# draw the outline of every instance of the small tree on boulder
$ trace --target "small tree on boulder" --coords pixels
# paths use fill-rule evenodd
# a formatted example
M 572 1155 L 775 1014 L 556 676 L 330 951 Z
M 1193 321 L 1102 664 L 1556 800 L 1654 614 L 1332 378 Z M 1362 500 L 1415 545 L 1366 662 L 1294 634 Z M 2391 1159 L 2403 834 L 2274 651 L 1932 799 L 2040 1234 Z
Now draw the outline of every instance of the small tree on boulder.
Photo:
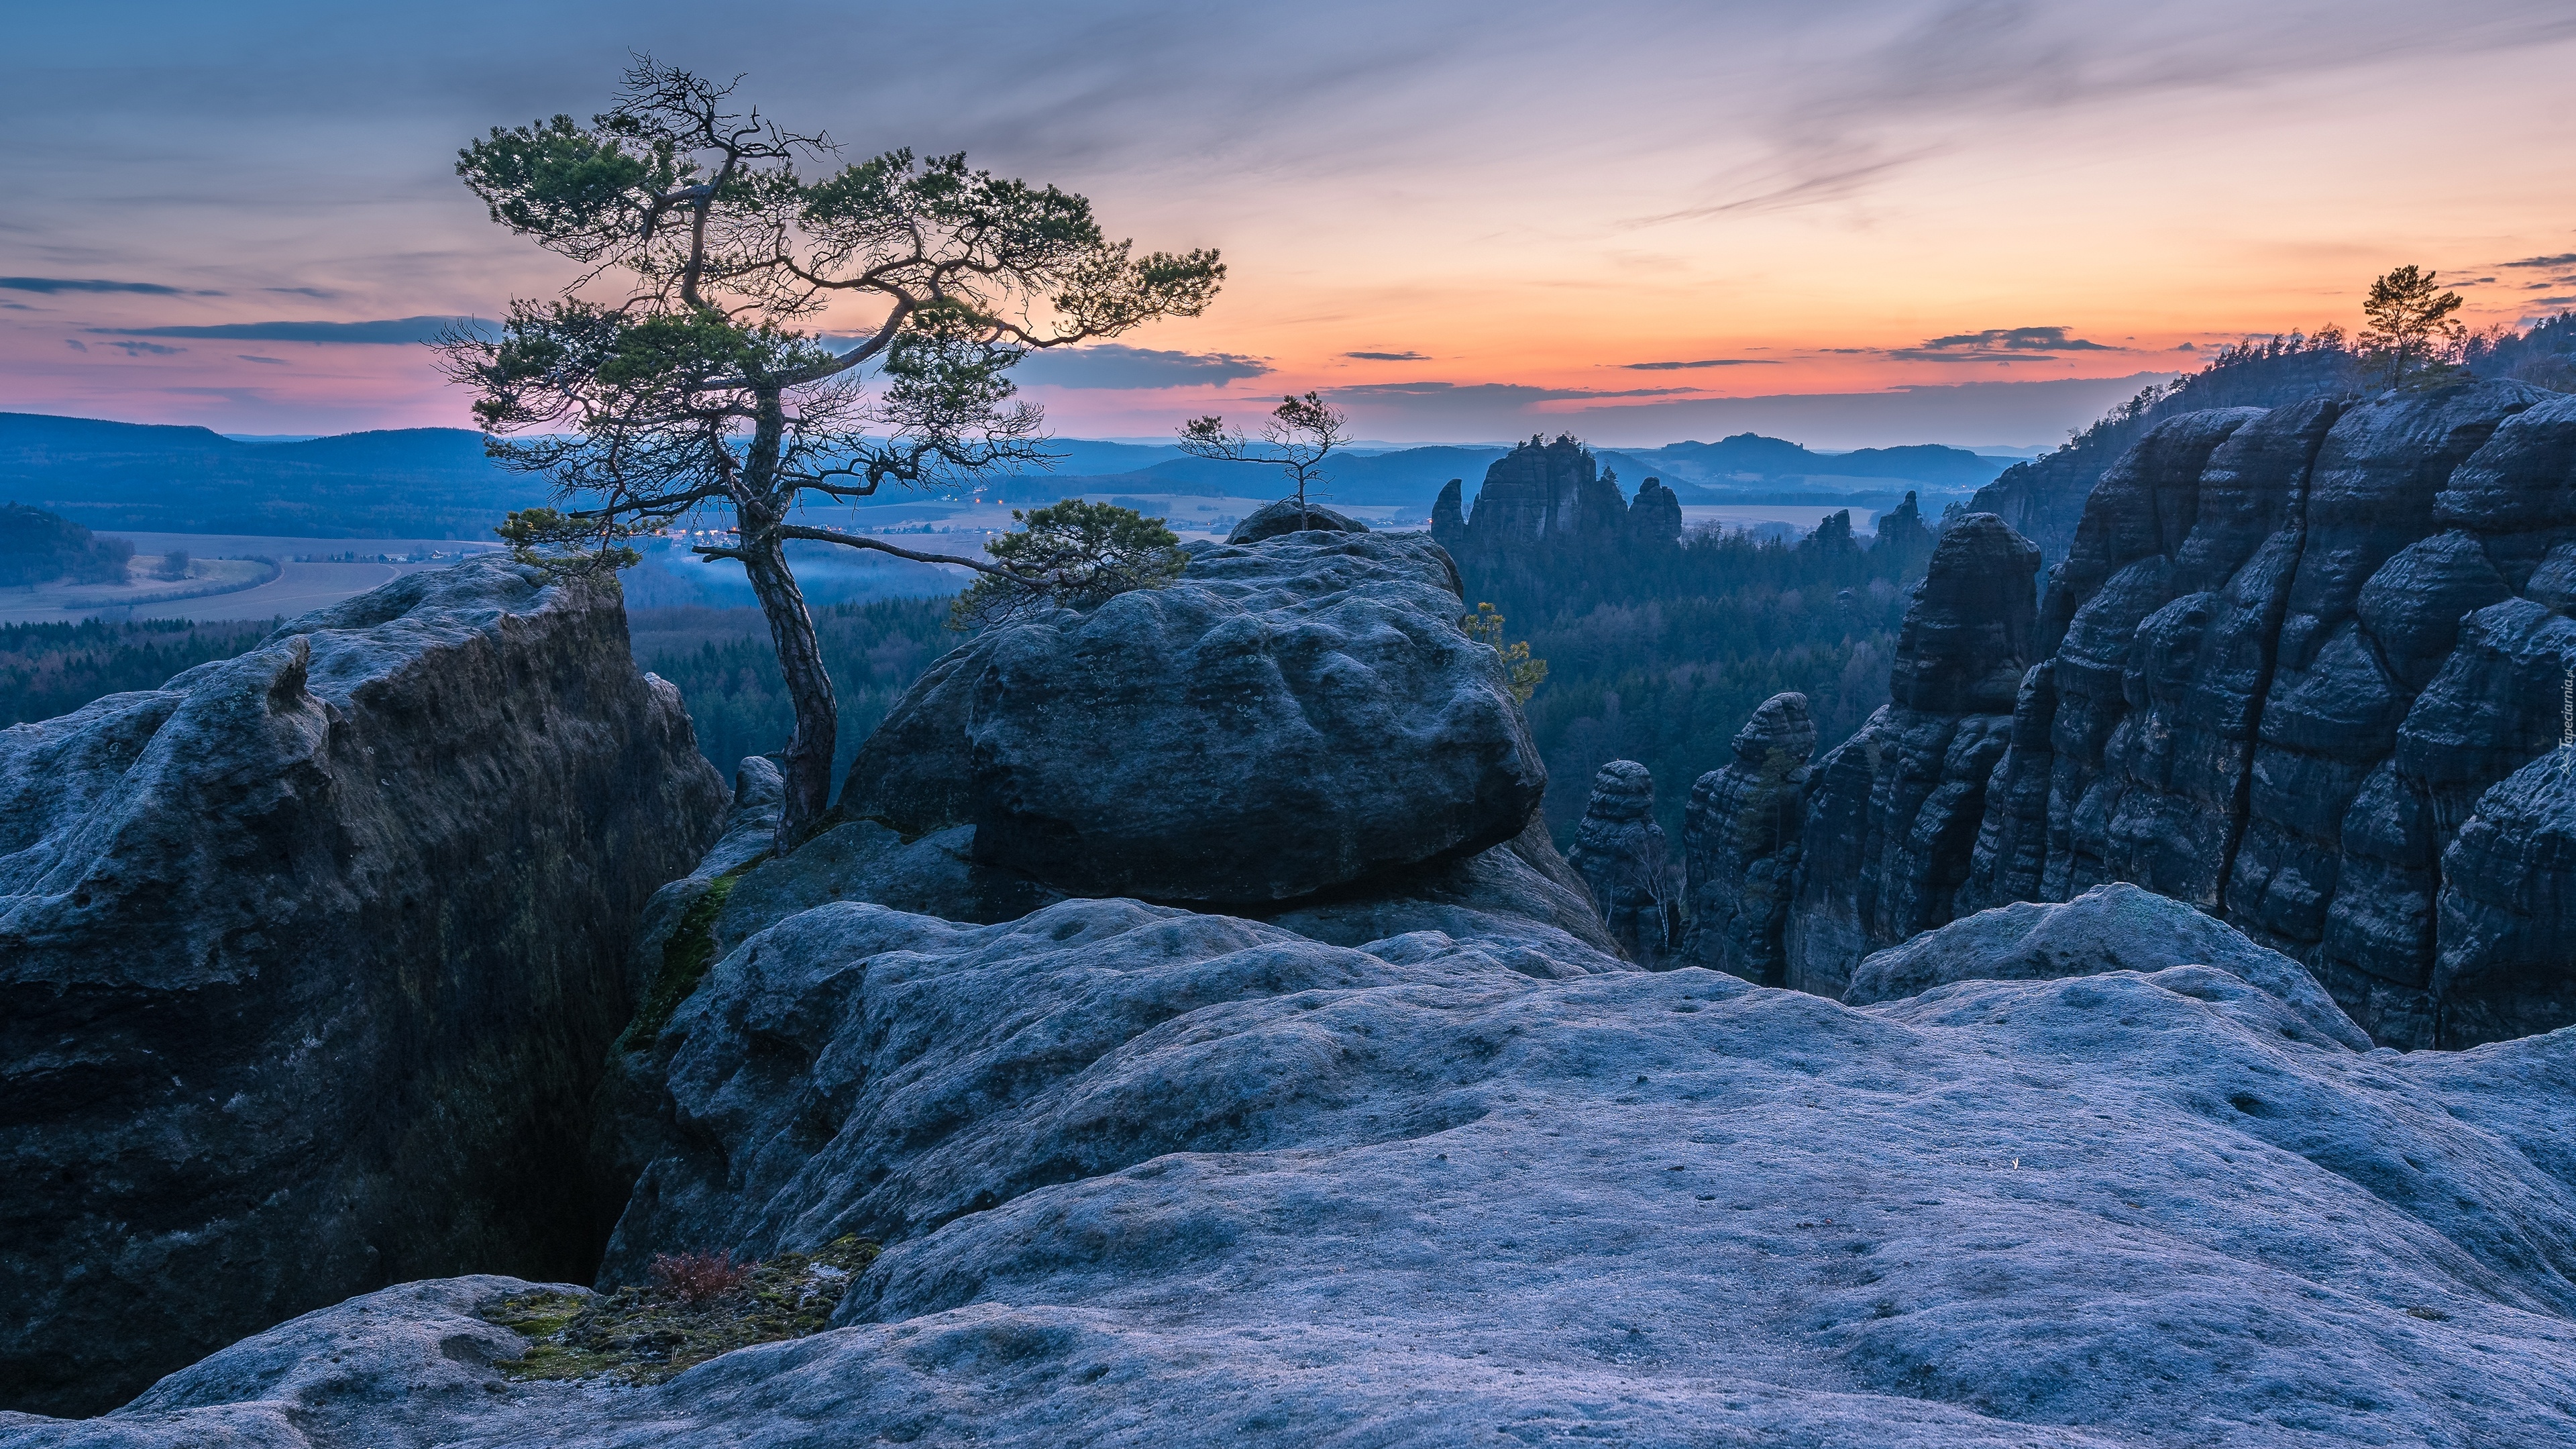
M 1105 235 L 1082 196 L 968 169 L 962 154 L 924 159 L 898 149 L 809 178 L 797 166 L 838 157 L 828 136 L 792 132 L 731 99 L 732 89 L 642 58 L 629 72 L 613 107 L 584 125 L 567 116 L 491 133 L 462 150 L 457 170 L 497 222 L 584 268 L 558 298 L 513 302 L 497 338 L 457 333 L 444 343 L 450 378 L 471 387 L 490 453 L 505 467 L 549 478 L 565 508 L 518 513 L 504 533 L 523 554 L 562 566 L 610 569 L 635 559 L 625 540 L 667 528 L 705 506 L 730 513 L 737 539 L 692 551 L 742 564 L 766 617 L 796 721 L 785 750 L 779 844 L 790 849 L 828 804 L 838 710 L 786 543 L 802 539 L 1009 576 L 1011 564 L 923 553 L 795 519 L 807 497 L 855 501 L 891 482 L 931 488 L 1042 460 L 1039 410 L 1016 397 L 1008 370 L 1031 351 L 1111 337 L 1156 318 L 1199 315 L 1216 294 L 1224 271 L 1214 251 L 1140 255 Z M 867 312 L 850 336 L 823 335 L 824 312 L 841 305 Z

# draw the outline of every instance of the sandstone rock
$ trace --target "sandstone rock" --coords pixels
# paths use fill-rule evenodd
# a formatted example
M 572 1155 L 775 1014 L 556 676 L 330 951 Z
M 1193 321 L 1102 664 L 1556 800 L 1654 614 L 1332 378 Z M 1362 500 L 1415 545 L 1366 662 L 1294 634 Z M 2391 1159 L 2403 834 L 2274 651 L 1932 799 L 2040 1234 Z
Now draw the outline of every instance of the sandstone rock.
M 484 1278 L 403 1286 L 324 1311 L 217 1355 L 124 1411 L 86 1423 L 0 1419 L 13 1449 L 376 1442 L 457 1446 L 881 1443 L 1242 1445 L 1563 1443 L 2080 1446 L 2568 1445 L 2576 1175 L 2562 1144 L 2576 1085 L 2576 1038 L 2564 1032 L 2450 1056 L 2351 1052 L 2245 979 L 2204 965 L 2046 981 L 1968 981 L 1863 1009 L 1688 969 L 1538 979 L 1421 935 L 1340 950 L 1256 924 L 1109 901 L 1068 901 L 1009 926 L 963 927 L 844 902 L 792 917 L 723 961 L 658 1044 L 676 1119 L 688 1126 L 622 1226 L 618 1262 L 685 1247 L 762 1254 L 868 1230 L 890 1243 L 826 1334 L 727 1354 L 656 1388 L 505 1382 L 508 1347 L 471 1310 L 521 1285 Z
M 2187 414 L 2158 423 L 2101 479 L 2040 612 L 2044 667 L 2026 678 L 1953 912 L 2030 899 L 2063 900 L 2104 881 L 2125 880 L 2198 907 L 2302 962 L 2377 1040 L 2406 1048 L 2491 1039 L 2440 1001 L 2438 901 L 2451 886 L 2444 857 L 2480 795 L 2565 737 L 2566 681 L 2576 675 L 2576 626 L 2552 612 L 2576 602 L 2576 404 L 2521 383 L 2487 382 L 2343 401 Z M 1893 919 L 1870 905 L 1888 889 L 1876 834 L 1808 859 L 1790 932 L 1830 959 L 1891 945 L 1938 918 Z M 2481 1005 L 2482 1019 L 2536 1029 L 2564 1023 L 2549 988 L 2527 1010 Z M 1892 718 L 1864 732 L 1868 758 L 1907 757 Z
M 0 1222 L 0 1376 L 14 1405 L 101 1410 L 202 1353 L 300 1312 L 397 1279 L 495 1266 L 548 1276 L 582 1273 L 622 1188 L 586 1167 L 584 1114 L 605 1050 L 633 1006 L 626 966 L 639 907 L 707 847 L 724 795 L 672 687 L 634 670 L 618 598 L 494 561 L 416 574 L 288 625 L 250 653 L 0 735 L 0 1091 L 8 1124 Z
M 1370 531 L 1364 522 L 1313 503 L 1301 505 L 1294 499 L 1282 499 L 1264 506 L 1240 522 L 1225 541 L 1231 545 L 1243 545 L 1305 531 L 1364 534 Z
M 1782 935 L 1785 985 L 1839 998 L 1862 956 L 1954 918 L 1957 892 L 1966 884 L 1991 778 L 2012 737 L 2012 708 L 2033 647 L 2035 549 L 1992 515 L 1971 514 L 1943 532 L 1901 629 L 1892 672 L 1892 704 L 1876 712 L 1859 733 L 1819 761 L 1809 781 L 1797 884 Z
M 1585 883 L 1609 933 L 1631 960 L 1653 968 L 1665 962 L 1678 927 L 1679 903 L 1668 879 L 1670 862 L 1666 837 L 1654 817 L 1653 781 L 1644 764 L 1619 759 L 1604 764 L 1596 775 L 1568 862 Z
M 1785 984 L 1783 938 L 1805 814 L 1805 794 L 1818 733 L 1803 693 L 1775 694 L 1758 709 L 1732 742 L 1730 764 L 1699 777 L 1684 814 L 1690 922 L 1680 955 L 1683 963 L 1721 970 L 1761 985 Z
M 964 828 L 955 849 L 976 864 L 1065 894 L 1275 906 L 1352 883 L 1468 857 L 1520 835 L 1538 804 L 1546 777 L 1494 652 L 1461 633 L 1455 569 L 1439 546 L 1418 534 L 1295 533 L 1250 546 L 1193 545 L 1189 570 L 1169 589 L 1124 594 L 1086 615 L 1063 611 L 986 633 L 934 664 L 860 751 L 838 810 L 891 832 L 869 850 Z
M 2432 995 L 2439 1004 L 2434 1036 L 2440 1047 L 2461 1048 L 2543 1032 L 2571 1036 L 2560 1028 L 2576 1021 L 2576 963 L 2570 960 L 2569 943 L 2576 940 L 2576 744 L 2565 744 L 2531 761 L 2484 793 L 2444 853 Z
M 2179 966 L 2207 966 L 2228 972 L 2282 1002 L 2322 1038 L 2365 1052 L 2373 1044 L 2303 967 L 2186 904 L 2124 882 L 2098 886 L 2063 904 L 2018 903 L 1970 915 L 1868 957 L 1855 973 L 1844 1000 L 1854 1006 L 1902 999 L 1960 981 L 2054 979 L 2126 970 L 2148 974 Z
M 1463 479 L 1451 479 L 1443 487 L 1437 497 L 1429 519 L 1429 530 L 1435 542 L 1453 553 L 1460 547 L 1467 534 L 1462 492 Z
M 1631 547 L 1646 550 L 1669 548 L 1677 542 L 1683 530 L 1683 516 L 1678 495 L 1655 478 L 1646 478 L 1628 505 L 1625 523 Z

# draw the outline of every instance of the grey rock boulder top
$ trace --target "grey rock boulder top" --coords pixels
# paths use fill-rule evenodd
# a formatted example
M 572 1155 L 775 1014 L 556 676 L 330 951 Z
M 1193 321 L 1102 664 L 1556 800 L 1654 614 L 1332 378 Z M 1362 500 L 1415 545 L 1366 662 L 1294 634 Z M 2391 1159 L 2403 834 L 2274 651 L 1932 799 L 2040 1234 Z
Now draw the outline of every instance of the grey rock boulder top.
M 2124 882 L 2101 885 L 2065 904 L 2019 903 L 1982 911 L 1864 959 L 1843 999 L 1854 1006 L 1901 999 L 1960 981 L 2050 979 L 2124 971 L 2149 973 L 2179 966 L 2205 966 L 2228 972 L 2281 1001 L 2324 1037 L 2356 1050 L 2369 1050 L 2371 1042 L 2301 965 L 2183 903 Z
M 1494 651 L 1462 633 L 1456 573 L 1445 552 L 1423 535 L 1297 532 L 1248 546 L 1192 544 L 1188 571 L 1169 588 L 1123 594 L 1085 615 L 1064 611 L 986 633 L 934 664 L 860 751 L 839 805 L 844 816 L 878 823 L 906 841 L 967 827 L 970 858 L 1064 894 L 1263 907 L 1475 854 L 1518 837 L 1537 808 L 1546 777 Z
M 1435 932 L 1336 948 L 1256 923 L 1119 901 L 1066 901 L 1006 925 L 971 927 L 844 901 L 795 915 L 732 950 L 650 1046 L 665 1130 L 612 1249 L 612 1279 L 657 1251 L 769 1253 L 866 1231 L 888 1242 L 822 1334 L 725 1354 L 652 1389 L 507 1381 L 517 1343 L 475 1313 L 521 1284 L 491 1278 L 408 1284 L 310 1315 L 213 1356 L 121 1411 L 83 1423 L 0 1416 L 10 1449 L 177 1449 L 198 1444 L 524 1446 L 915 1444 L 1228 1446 L 1570 1444 L 2340 1448 L 2351 1443 L 2569 1446 L 2576 1357 L 2576 1172 L 2563 1132 L 2576 1092 L 2576 1032 L 2439 1055 L 2350 1050 L 2244 977 L 2204 965 L 2040 981 L 1961 981 L 1863 1009 L 1692 968 L 1650 974 L 1607 963 L 1546 980 Z
M 1291 534 L 1309 531 L 1364 534 L 1370 531 L 1364 522 L 1316 504 L 1299 504 L 1295 499 L 1283 499 L 1263 506 L 1241 521 L 1225 540 L 1229 545 L 1244 545 Z

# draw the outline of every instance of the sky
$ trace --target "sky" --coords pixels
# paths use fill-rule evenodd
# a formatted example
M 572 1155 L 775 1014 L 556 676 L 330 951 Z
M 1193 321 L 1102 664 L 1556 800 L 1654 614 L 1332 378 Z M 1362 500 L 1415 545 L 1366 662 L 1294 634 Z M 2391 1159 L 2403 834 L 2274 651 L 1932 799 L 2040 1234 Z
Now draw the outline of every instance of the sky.
M 1374 440 L 1487 441 L 1559 431 L 1626 448 L 1755 429 L 1818 446 L 2047 446 L 2139 388 L 2242 336 L 2357 321 L 2369 279 L 2401 262 L 2433 267 L 2484 327 L 2576 305 L 2576 13 L 2562 0 L 2429 6 L 2384 0 L 1599 3 L 1192 5 L 1125 3 L 757 4 L 143 4 L 12 7 L 10 84 L 0 88 L 0 408 L 277 434 L 472 424 L 419 340 L 447 317 L 486 317 L 566 284 L 568 267 L 492 224 L 452 174 L 456 148 L 488 127 L 603 108 L 631 51 L 720 76 L 794 128 L 829 131 L 853 159 L 903 145 L 1088 194 L 1110 230 L 1148 249 L 1221 248 L 1231 277 L 1213 309 L 1020 369 L 1061 436 L 1160 438 L 1201 412 L 1249 422 L 1285 392 L 1322 389 Z

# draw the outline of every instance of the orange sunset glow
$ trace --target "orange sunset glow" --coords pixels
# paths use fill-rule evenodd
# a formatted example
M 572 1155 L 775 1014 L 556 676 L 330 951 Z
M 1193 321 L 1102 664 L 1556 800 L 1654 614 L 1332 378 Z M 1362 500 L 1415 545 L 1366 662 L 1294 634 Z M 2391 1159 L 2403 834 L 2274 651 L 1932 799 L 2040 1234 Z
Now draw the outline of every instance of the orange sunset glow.
M 1146 328 L 1096 359 L 1032 362 L 1021 379 L 1064 435 L 1162 437 L 1183 417 L 1315 387 L 1339 397 L 1364 435 L 1392 440 L 1496 439 L 1565 426 L 1608 443 L 1646 444 L 1752 426 L 1832 447 L 1905 441 L 2046 445 L 2139 385 L 2243 335 L 2353 322 L 2370 276 L 2415 261 L 2463 292 L 2471 325 L 2509 324 L 2576 304 L 2576 104 L 2562 80 L 2576 54 L 2576 23 L 2557 7 L 1904 4 L 1738 5 L 1239 12 L 1170 19 L 986 7 L 968 26 L 990 53 L 981 84 L 869 71 L 865 56 L 931 21 L 814 11 L 810 51 L 696 57 L 758 78 L 764 97 L 859 154 L 903 144 L 1082 191 L 1140 247 L 1221 247 L 1231 280 L 1206 317 Z M 15 275 L 0 317 L 0 382 L 17 408 L 279 433 L 467 423 L 421 346 L 296 332 L 278 325 L 489 316 L 502 294 L 550 291 L 567 273 L 490 225 L 449 169 L 461 141 L 606 84 L 625 48 L 704 49 L 672 20 L 606 29 L 542 21 L 504 63 L 473 67 L 462 26 L 386 17 L 357 34 L 176 10 L 105 60 L 94 19 L 40 20 L 8 107 L 21 126 L 60 126 L 90 97 L 121 96 L 113 122 L 17 152 L 0 269 Z M 322 128 L 305 119 L 364 91 L 382 103 Z

